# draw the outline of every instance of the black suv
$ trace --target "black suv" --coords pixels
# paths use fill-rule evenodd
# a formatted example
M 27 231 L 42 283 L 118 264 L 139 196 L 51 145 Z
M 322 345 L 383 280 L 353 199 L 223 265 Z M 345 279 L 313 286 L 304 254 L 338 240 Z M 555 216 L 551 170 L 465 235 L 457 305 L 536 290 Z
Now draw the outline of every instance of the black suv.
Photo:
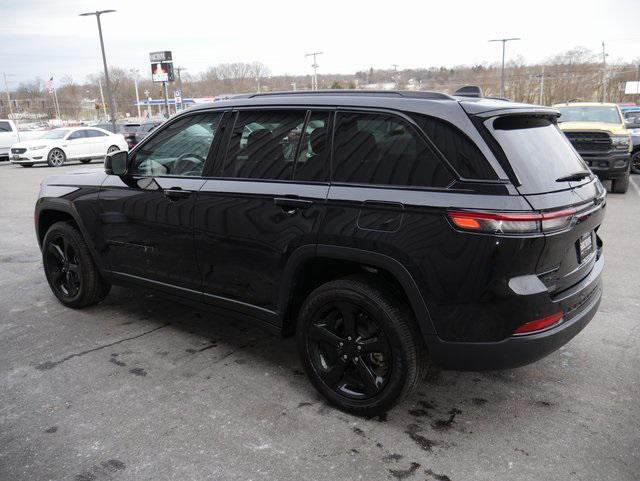
M 355 414 L 374 415 L 385 411 L 413 389 L 428 362 L 455 369 L 492 369 L 518 366 L 535 361 L 564 345 L 592 319 L 601 300 L 602 243 L 596 233 L 604 217 L 605 191 L 556 125 L 557 110 L 505 101 L 425 92 L 328 91 L 246 95 L 189 109 L 160 126 L 131 151 L 107 155 L 104 171 L 51 176 L 42 185 L 34 217 L 47 279 L 56 297 L 68 307 L 83 307 L 103 300 L 113 283 L 153 288 L 183 301 L 258 322 L 285 335 L 296 334 L 302 363 L 313 385 L 333 404 Z

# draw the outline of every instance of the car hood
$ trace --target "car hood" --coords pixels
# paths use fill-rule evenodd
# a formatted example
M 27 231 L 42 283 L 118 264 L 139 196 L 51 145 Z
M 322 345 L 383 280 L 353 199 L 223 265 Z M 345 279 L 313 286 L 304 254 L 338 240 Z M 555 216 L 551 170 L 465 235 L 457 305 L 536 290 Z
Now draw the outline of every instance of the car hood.
M 39 145 L 48 145 L 52 143 L 56 142 L 56 140 L 48 139 L 36 138 L 34 139 L 26 140 L 13 144 L 12 147 L 17 148 L 28 148 Z
M 620 124 L 616 124 L 600 122 L 562 122 L 558 124 L 561 130 L 566 131 L 574 131 L 595 130 L 608 132 L 614 134 L 630 134 L 627 128 Z
M 92 169 L 88 170 L 83 170 L 48 176 L 42 181 L 42 185 L 60 185 L 83 186 L 100 186 L 107 176 L 103 169 Z

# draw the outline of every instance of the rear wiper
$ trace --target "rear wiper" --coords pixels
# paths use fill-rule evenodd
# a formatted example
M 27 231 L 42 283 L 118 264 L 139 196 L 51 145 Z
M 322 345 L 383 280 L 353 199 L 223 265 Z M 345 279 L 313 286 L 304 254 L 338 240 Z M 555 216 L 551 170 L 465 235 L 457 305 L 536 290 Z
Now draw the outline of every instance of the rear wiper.
M 581 172 L 576 172 L 556 179 L 556 182 L 574 181 L 578 181 L 583 179 L 591 175 L 591 171 L 579 171 Z

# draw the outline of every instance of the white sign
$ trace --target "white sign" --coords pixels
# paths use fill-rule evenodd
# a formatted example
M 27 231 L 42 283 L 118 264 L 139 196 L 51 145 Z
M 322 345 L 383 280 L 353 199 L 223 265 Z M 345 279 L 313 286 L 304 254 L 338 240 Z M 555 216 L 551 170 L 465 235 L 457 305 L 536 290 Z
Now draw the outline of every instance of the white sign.
M 640 94 L 640 82 L 638 81 L 627 81 L 625 87 L 625 94 Z
M 181 92 L 180 90 L 176 90 L 174 93 L 174 99 L 176 104 L 182 104 L 182 99 Z

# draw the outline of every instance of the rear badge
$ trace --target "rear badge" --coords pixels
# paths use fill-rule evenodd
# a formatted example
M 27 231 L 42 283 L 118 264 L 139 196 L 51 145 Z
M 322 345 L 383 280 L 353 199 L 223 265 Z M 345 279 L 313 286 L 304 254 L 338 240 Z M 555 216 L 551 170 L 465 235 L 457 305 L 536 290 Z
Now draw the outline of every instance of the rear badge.
M 593 246 L 592 239 L 592 234 L 593 233 L 589 232 L 582 235 L 576 243 L 577 245 L 578 256 L 578 260 L 581 264 L 587 256 L 588 257 L 590 253 L 591 254 Z

